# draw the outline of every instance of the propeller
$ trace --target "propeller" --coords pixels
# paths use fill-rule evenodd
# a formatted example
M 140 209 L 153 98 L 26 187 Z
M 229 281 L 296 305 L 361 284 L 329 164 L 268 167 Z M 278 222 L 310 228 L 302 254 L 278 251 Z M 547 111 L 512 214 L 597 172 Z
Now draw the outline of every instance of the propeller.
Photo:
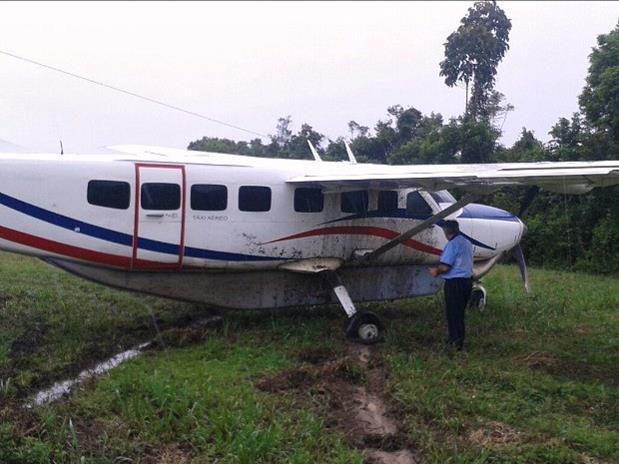
M 526 292 L 530 294 L 530 288 L 527 269 L 525 260 L 523 252 L 520 244 L 518 244 L 512 248 L 512 256 L 518 264 Z

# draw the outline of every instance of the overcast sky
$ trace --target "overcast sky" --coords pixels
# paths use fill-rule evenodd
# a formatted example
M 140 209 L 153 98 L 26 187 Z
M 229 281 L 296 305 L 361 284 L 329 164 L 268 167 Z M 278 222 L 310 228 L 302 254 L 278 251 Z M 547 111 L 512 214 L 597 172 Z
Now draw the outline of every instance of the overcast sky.
M 373 127 L 391 105 L 413 106 L 426 114 L 439 111 L 446 119 L 463 113 L 464 88 L 448 88 L 438 74 L 446 37 L 455 30 L 473 2 L 203 2 L 102 2 L 23 3 L 0 2 L 0 49 L 264 134 L 273 134 L 278 117 L 292 115 L 295 132 L 304 121 L 331 138 L 347 135 L 349 120 Z M 0 150 L 57 151 L 61 138 L 67 152 L 102 152 L 104 146 L 129 143 L 182 147 L 203 135 L 248 140 L 254 136 L 62 75 L 0 54 Z M 516 108 L 504 122 L 502 143 L 509 146 L 516 140 L 523 126 L 534 131 L 537 137 L 547 142 L 548 132 L 559 117 L 570 117 L 578 108 L 577 99 L 584 85 L 589 55 L 598 35 L 610 32 L 619 20 L 619 2 L 498 2 L 512 22 L 508 53 L 499 67 L 496 86 Z

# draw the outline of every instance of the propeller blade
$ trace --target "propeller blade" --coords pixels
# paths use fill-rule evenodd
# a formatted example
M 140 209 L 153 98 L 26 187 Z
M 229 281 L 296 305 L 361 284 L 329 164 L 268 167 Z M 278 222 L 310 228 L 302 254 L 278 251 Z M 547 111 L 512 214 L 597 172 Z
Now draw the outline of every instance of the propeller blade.
M 518 243 L 512 250 L 512 255 L 518 264 L 521 274 L 525 289 L 527 293 L 530 293 L 530 288 L 528 276 L 528 273 L 524 256 L 521 246 Z

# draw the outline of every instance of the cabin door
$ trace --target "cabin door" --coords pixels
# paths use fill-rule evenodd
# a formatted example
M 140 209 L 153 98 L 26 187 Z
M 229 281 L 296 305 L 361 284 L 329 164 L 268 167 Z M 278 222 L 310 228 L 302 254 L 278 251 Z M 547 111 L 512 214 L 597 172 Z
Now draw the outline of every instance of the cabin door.
M 136 190 L 135 195 L 136 201 L 133 248 L 133 268 L 148 269 L 177 269 L 182 267 L 184 243 L 185 207 L 185 171 L 184 166 L 176 166 L 149 164 L 136 164 Z

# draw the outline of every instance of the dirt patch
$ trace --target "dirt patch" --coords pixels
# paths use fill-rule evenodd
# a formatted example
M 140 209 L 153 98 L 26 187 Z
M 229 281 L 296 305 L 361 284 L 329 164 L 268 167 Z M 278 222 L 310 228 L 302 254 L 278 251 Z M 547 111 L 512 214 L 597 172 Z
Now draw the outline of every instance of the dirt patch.
M 302 350 L 297 353 L 297 358 L 302 362 L 314 364 L 318 364 L 326 362 L 336 356 L 335 352 L 331 349 L 325 348 L 312 348 L 308 349 Z
M 326 406 L 322 412 L 327 416 L 327 425 L 343 432 L 349 444 L 361 450 L 363 454 L 365 462 L 373 464 L 414 464 L 420 462 L 420 457 L 409 445 L 405 436 L 400 432 L 401 426 L 385 397 L 385 372 L 380 347 L 351 344 L 346 347 L 345 354 L 338 357 L 336 353 L 329 350 L 311 349 L 299 353 L 298 358 L 308 364 L 259 380 L 255 385 L 261 390 L 273 393 L 285 391 L 304 393 L 310 391 L 313 395 L 326 397 Z
M 257 381 L 256 385 L 260 390 L 272 393 L 282 392 L 282 391 L 304 387 L 308 387 L 312 385 L 316 382 L 315 373 L 308 369 L 299 368 L 301 369 L 293 369 L 284 371 L 272 377 L 268 377 Z
M 184 449 L 180 446 L 175 444 L 167 445 L 162 448 L 157 450 L 153 456 L 147 456 L 144 461 L 139 461 L 145 464 L 186 464 L 190 463 L 193 457 L 193 453 Z
M 419 456 L 414 454 L 410 450 L 405 450 L 393 452 L 388 452 L 373 450 L 364 453 L 364 460 L 366 464 L 407 464 L 420 462 Z
M 583 453 L 579 453 L 583 464 L 605 464 L 608 462 L 600 460 L 597 458 L 587 455 Z
M 161 330 L 158 335 L 156 341 L 159 342 L 156 346 L 164 348 L 169 347 L 180 347 L 187 346 L 203 342 L 208 334 L 208 329 L 218 327 L 222 325 L 223 321 L 222 317 L 218 315 L 214 315 L 194 321 L 188 325 L 183 327 L 173 327 Z
M 13 341 L 10 347 L 10 356 L 14 361 L 25 356 L 33 354 L 40 350 L 41 346 L 41 341 L 45 335 L 48 327 L 41 316 L 37 316 L 33 320 L 29 322 L 20 336 Z
M 303 388 L 307 389 L 311 387 L 318 391 L 333 391 L 341 382 L 348 383 L 354 383 L 357 378 L 357 374 L 346 357 L 334 360 L 328 361 L 318 365 L 307 365 L 283 371 L 273 376 L 261 379 L 256 382 L 256 386 L 261 390 L 273 393 Z
M 558 362 L 557 358 L 553 354 L 545 352 L 537 351 L 528 354 L 520 357 L 518 359 L 530 368 L 533 369 L 542 369 L 554 366 Z
M 520 442 L 522 438 L 522 434 L 518 431 L 506 424 L 495 421 L 490 421 L 482 427 L 471 432 L 468 437 L 470 441 L 478 445 L 496 445 Z

